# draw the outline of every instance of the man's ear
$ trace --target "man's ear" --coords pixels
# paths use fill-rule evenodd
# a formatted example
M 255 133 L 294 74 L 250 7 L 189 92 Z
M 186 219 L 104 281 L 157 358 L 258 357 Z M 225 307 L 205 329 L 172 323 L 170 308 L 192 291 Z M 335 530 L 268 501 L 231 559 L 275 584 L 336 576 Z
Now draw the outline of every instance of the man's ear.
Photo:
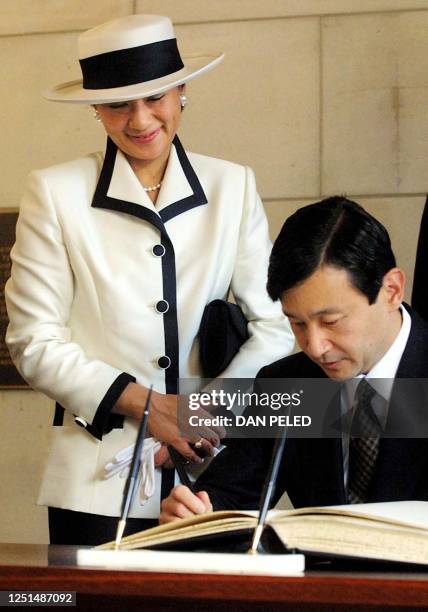
M 395 267 L 390 269 L 383 277 L 382 286 L 382 290 L 387 303 L 391 310 L 397 310 L 404 298 L 405 274 L 400 268 Z

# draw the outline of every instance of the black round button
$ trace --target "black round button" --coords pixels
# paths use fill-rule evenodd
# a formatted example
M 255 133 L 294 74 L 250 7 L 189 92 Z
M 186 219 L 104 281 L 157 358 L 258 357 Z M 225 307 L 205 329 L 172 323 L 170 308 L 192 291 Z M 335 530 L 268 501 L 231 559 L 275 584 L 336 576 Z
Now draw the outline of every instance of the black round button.
M 156 257 L 162 257 L 165 253 L 165 247 L 161 244 L 157 244 L 153 246 L 152 251 L 153 255 Z
M 169 309 L 169 303 L 165 300 L 161 300 L 157 302 L 155 306 L 155 310 L 159 313 L 162 314 L 166 313 Z
M 170 367 L 171 363 L 171 359 L 167 356 L 162 356 L 157 360 L 158 366 L 162 369 L 166 369 Z

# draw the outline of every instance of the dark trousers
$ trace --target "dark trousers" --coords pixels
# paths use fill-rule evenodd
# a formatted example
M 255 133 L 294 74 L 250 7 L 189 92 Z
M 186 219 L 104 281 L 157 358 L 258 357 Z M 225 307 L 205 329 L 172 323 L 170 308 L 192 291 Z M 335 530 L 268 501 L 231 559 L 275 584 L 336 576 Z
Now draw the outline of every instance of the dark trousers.
M 70 545 L 93 546 L 115 540 L 118 518 L 73 511 L 49 507 L 48 510 L 50 544 Z M 128 535 L 158 525 L 158 519 L 144 519 L 128 518 L 126 524 L 124 535 Z

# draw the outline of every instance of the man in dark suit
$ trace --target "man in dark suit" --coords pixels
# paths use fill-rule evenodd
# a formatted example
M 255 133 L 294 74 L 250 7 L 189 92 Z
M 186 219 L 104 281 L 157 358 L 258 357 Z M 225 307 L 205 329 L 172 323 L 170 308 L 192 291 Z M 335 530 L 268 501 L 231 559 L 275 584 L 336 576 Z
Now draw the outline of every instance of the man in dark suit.
M 418 416 L 428 414 L 423 385 L 421 390 L 415 380 L 419 405 L 415 407 L 415 395 L 403 393 L 399 379 L 428 379 L 428 325 L 403 302 L 404 274 L 396 265 L 387 231 L 378 221 L 357 204 L 341 197 L 334 197 L 300 209 L 286 221 L 273 247 L 268 274 L 268 292 L 273 300 L 280 299 L 302 351 L 263 368 L 258 375 L 259 384 L 270 378 L 328 378 L 345 383 L 340 398 L 341 414 L 352 415 L 352 424 L 363 414 L 383 432 L 365 436 L 374 441 L 370 448 L 360 445 L 364 436 L 345 430 L 335 438 L 288 439 L 278 478 L 275 502 L 285 490 L 295 506 L 321 505 L 413 499 L 428 500 L 428 441 L 419 430 L 418 437 L 400 434 L 400 421 L 412 422 L 412 410 Z M 162 505 L 161 521 L 165 522 L 214 509 L 256 508 L 270 460 L 273 443 L 268 439 L 236 440 L 231 441 L 196 483 L 198 491 L 195 495 L 182 485 L 176 487 Z M 384 435 L 393 420 L 398 427 L 396 437 Z

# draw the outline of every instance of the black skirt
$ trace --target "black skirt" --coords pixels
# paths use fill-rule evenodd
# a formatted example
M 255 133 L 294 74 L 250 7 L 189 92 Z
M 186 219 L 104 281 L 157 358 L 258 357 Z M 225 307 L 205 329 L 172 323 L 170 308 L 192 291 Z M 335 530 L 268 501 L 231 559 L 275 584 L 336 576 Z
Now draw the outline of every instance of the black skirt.
M 118 517 L 112 517 L 49 507 L 48 509 L 50 544 L 68 545 L 93 546 L 111 541 L 115 539 L 118 521 Z M 156 526 L 158 523 L 158 519 L 150 519 L 128 518 L 126 524 L 124 536 Z

